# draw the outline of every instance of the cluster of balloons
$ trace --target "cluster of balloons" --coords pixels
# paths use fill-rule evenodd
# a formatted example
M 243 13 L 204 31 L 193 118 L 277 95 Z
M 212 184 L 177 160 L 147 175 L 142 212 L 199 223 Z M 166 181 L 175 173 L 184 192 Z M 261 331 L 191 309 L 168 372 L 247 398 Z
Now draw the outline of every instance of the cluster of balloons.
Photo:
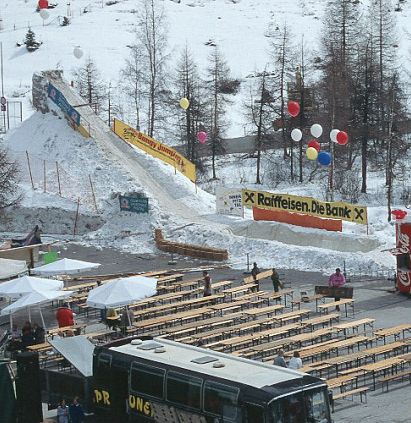
M 320 143 L 316 140 L 323 134 L 323 127 L 319 124 L 313 124 L 310 129 L 310 132 L 313 138 L 308 143 L 306 151 L 306 155 L 309 160 L 317 160 L 321 165 L 326 166 L 330 165 L 332 158 L 329 152 L 321 151 Z M 345 132 L 334 128 L 330 133 L 330 139 L 335 142 L 341 145 L 346 145 L 348 142 L 348 134 Z M 290 101 L 288 104 L 288 112 L 292 117 L 296 117 L 300 112 L 300 104 L 294 101 Z M 297 142 L 301 141 L 303 134 L 301 130 L 296 128 L 291 131 L 291 139 Z
M 188 109 L 190 105 L 190 101 L 186 98 L 184 97 L 180 99 L 179 104 L 182 109 L 186 110 Z M 206 142 L 207 138 L 207 133 L 203 131 L 201 131 L 197 133 L 197 138 L 200 143 L 203 144 Z

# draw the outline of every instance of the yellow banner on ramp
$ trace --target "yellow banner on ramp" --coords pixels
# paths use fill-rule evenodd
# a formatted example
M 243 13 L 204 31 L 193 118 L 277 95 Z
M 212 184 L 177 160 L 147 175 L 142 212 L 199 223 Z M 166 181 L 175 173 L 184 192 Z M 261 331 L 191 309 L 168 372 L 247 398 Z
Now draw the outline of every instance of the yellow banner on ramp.
M 166 145 L 131 127 L 118 119 L 114 119 L 114 131 L 120 138 L 141 149 L 151 155 L 173 166 L 193 182 L 196 183 L 196 169 L 195 165 L 174 149 Z

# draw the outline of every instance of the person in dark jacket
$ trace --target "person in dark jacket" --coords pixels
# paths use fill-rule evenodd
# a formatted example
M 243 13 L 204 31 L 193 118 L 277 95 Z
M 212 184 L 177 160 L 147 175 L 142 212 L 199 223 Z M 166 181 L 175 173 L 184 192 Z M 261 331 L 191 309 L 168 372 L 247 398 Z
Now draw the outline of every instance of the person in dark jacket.
M 34 338 L 36 344 L 40 344 L 45 342 L 45 330 L 40 326 L 36 323 L 34 323 L 32 329 L 32 331 Z
M 76 396 L 73 400 L 73 403 L 69 406 L 69 410 L 70 422 L 73 423 L 82 423 L 84 420 L 84 412 L 82 407 L 78 400 L 80 399 Z
M 257 281 L 257 276 L 260 272 L 260 269 L 258 267 L 256 262 L 254 262 L 253 265 L 253 267 L 251 271 L 251 275 L 253 276 L 254 281 Z
M 211 285 L 212 281 L 210 276 L 208 273 L 208 271 L 204 270 L 203 273 L 204 286 L 203 295 L 204 297 L 213 295 L 212 294 L 212 287 Z
M 283 285 L 279 279 L 279 275 L 275 268 L 273 268 L 272 271 L 271 279 L 273 284 L 273 287 L 275 292 L 279 292 L 279 288 L 283 288 Z

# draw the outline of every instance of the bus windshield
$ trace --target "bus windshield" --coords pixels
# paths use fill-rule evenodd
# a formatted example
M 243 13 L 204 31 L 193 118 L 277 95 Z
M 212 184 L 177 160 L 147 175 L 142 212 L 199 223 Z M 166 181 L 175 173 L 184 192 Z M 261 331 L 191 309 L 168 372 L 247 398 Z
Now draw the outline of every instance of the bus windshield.
M 271 410 L 274 423 L 327 423 L 331 422 L 326 390 L 322 389 L 317 389 L 297 393 L 292 395 L 281 398 L 277 400 L 271 405 Z

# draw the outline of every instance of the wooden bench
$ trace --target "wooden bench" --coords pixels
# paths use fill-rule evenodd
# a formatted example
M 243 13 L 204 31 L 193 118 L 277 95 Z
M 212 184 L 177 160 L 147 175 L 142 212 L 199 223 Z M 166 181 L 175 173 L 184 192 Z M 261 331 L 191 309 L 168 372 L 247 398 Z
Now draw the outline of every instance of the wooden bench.
M 332 404 L 332 411 L 334 414 L 334 405 L 335 401 L 344 398 L 348 396 L 353 396 L 359 394 L 361 403 L 363 402 L 363 395 L 365 399 L 365 403 L 367 403 L 367 391 L 370 389 L 367 387 L 361 387 L 359 388 L 358 388 L 342 392 L 335 395 L 333 395 Z
M 292 311 L 296 305 L 297 306 L 299 311 L 301 307 L 301 303 L 309 303 L 315 301 L 316 305 L 316 311 L 318 311 L 318 305 L 319 301 L 323 302 L 324 304 L 325 298 L 323 295 L 319 294 L 314 294 L 316 295 L 308 296 L 303 296 L 298 300 L 293 300 L 291 301 L 291 305 Z
M 354 309 L 354 300 L 352 299 L 344 299 L 342 300 L 336 301 L 324 304 L 318 305 L 318 309 L 321 314 L 324 310 L 327 314 L 328 313 L 330 308 L 336 308 L 342 305 L 346 306 L 345 307 L 345 314 L 347 318 L 348 316 L 348 311 L 347 307 L 348 305 L 352 307 L 352 311 L 353 317 L 355 312 Z
M 404 339 L 405 335 L 406 330 L 407 331 L 411 331 L 411 324 L 401 324 L 399 325 L 387 328 L 381 329 L 375 331 L 375 336 L 378 338 L 382 338 L 385 345 L 386 341 L 386 338 L 393 335 L 396 342 L 401 336 L 401 332 L 403 336 Z
M 358 334 L 358 330 L 359 326 L 363 326 L 364 330 L 364 335 L 366 332 L 366 326 L 369 326 L 373 332 L 373 327 L 375 320 L 376 319 L 367 318 L 363 318 L 365 319 L 355 320 L 356 321 L 341 323 L 343 324 L 334 325 L 334 327 L 338 332 L 343 331 L 345 337 L 346 335 L 347 337 L 347 330 L 351 329 Z
M 391 375 L 386 376 L 377 380 L 381 383 L 382 391 L 384 391 L 384 385 L 388 386 L 387 387 L 387 393 L 388 391 L 389 382 L 392 381 L 400 379 L 403 380 L 403 378 L 408 376 L 410 384 L 411 382 L 411 369 L 407 369 L 407 370 Z

